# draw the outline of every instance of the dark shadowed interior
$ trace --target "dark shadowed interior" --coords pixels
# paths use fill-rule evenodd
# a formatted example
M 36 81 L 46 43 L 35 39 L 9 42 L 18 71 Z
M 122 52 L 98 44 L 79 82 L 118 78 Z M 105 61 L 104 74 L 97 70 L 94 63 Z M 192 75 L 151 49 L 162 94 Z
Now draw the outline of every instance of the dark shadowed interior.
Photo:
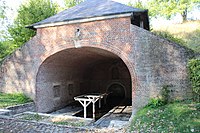
M 39 112 L 51 112 L 64 107 L 69 104 L 75 102 L 74 97 L 79 95 L 91 93 L 107 93 L 107 104 L 113 106 L 121 104 L 126 105 L 131 104 L 131 79 L 129 71 L 123 61 L 119 57 L 112 53 L 104 50 L 95 48 L 87 47 L 79 48 L 68 49 L 57 53 L 53 55 L 46 59 L 40 67 L 37 76 L 37 84 L 36 82 L 37 91 L 36 93 L 37 101 L 36 105 Z

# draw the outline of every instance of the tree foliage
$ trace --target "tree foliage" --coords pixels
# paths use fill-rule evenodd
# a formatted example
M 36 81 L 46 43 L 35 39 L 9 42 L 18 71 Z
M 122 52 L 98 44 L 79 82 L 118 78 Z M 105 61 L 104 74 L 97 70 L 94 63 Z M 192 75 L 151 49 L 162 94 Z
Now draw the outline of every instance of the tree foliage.
M 187 18 L 187 14 L 189 10 L 190 12 L 192 8 L 196 5 L 200 5 L 200 0 L 148 0 L 145 5 L 142 1 L 138 0 L 137 2 L 131 5 L 132 4 L 128 4 L 135 7 L 145 9 L 143 8 L 149 9 L 149 13 L 151 17 L 163 16 L 169 19 L 174 15 L 178 13 L 182 15 L 183 20 L 186 20 Z
M 182 16 L 183 20 L 186 20 L 187 19 L 187 15 L 188 11 L 190 11 L 194 6 L 194 5 L 199 3 L 200 1 L 200 0 L 150 0 L 150 2 L 148 4 L 152 13 L 154 13 L 151 15 L 155 16 L 160 15 L 165 17 L 170 18 L 177 13 L 180 13 Z
M 23 44 L 36 34 L 36 32 L 32 30 L 25 28 L 27 26 L 42 20 L 51 16 L 57 13 L 57 4 L 51 2 L 51 0 L 29 0 L 28 2 L 21 5 L 18 11 L 18 13 L 17 17 L 14 22 L 14 24 L 9 27 L 8 30 L 14 45 L 19 46 L 20 46 Z
M 0 19 L 4 19 L 6 17 L 5 12 L 6 7 L 5 2 L 5 0 L 0 0 Z
M 78 4 L 84 1 L 82 0 L 64 0 L 65 6 L 67 9 L 77 5 Z
M 1 61 L 5 56 L 6 52 L 5 53 L 6 49 L 6 48 L 2 42 L 1 40 L 0 45 L 0 63 Z
M 15 48 L 16 50 L 15 45 L 10 45 L 13 43 L 9 40 L 3 40 L 5 41 L 0 41 L 0 66 L 1 64 L 1 63 L 5 57 L 12 53 Z
M 146 6 L 141 2 L 143 1 L 138 0 L 138 1 L 133 4 L 133 3 L 130 2 L 132 1 L 129 1 L 128 6 L 132 6 L 133 7 L 142 9 L 146 9 Z
M 4 0 L 0 0 L 0 25 L 1 23 L 0 32 L 0 41 L 2 41 L 6 33 L 6 26 L 4 25 L 8 24 L 7 21 L 6 10 L 7 12 L 8 6 L 6 5 L 6 1 Z

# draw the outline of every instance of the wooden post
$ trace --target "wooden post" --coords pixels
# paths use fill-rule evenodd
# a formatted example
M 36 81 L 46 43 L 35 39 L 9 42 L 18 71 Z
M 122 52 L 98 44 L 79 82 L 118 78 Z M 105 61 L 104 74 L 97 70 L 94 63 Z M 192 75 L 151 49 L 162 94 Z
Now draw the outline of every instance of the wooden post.
M 87 105 L 86 107 L 86 101 L 84 101 L 84 118 L 86 118 L 86 109 Z
M 95 121 L 95 102 L 93 100 L 92 104 L 93 102 L 93 118 Z

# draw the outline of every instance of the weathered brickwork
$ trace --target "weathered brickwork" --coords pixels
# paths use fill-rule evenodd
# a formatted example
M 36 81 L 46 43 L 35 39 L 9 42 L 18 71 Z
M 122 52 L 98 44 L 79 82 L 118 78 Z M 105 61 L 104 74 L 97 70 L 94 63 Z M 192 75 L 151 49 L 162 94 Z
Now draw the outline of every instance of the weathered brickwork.
M 147 104 L 149 98 L 157 96 L 164 85 L 169 85 L 172 92 L 171 94 L 173 98 L 182 98 L 189 94 L 189 86 L 186 65 L 188 59 L 187 54 L 187 50 L 177 45 L 160 38 L 141 28 L 131 25 L 131 21 L 129 17 L 125 17 L 123 18 L 110 19 L 98 21 L 64 25 L 60 26 L 43 28 L 37 29 L 37 35 L 28 42 L 20 49 L 15 52 L 5 60 L 1 68 L 0 77 L 0 90 L 4 92 L 24 92 L 35 100 L 37 108 L 39 112 L 46 112 L 51 111 L 57 108 L 57 106 L 63 106 L 72 99 L 75 95 L 80 94 L 85 92 L 86 88 L 90 88 L 89 92 L 98 91 L 105 92 L 109 84 L 109 80 L 105 80 L 110 76 L 103 75 L 109 72 L 108 70 L 112 68 L 113 64 L 117 64 L 120 72 L 119 75 L 121 76 L 117 81 L 114 77 L 112 81 L 120 82 L 125 86 L 127 95 L 125 97 L 130 97 L 132 90 L 132 101 L 133 111 Z M 87 76 L 95 72 L 99 72 L 98 76 L 93 75 L 92 79 Z M 84 82 L 84 84 L 87 80 L 91 81 L 86 85 L 80 83 Z M 74 88 L 73 91 L 69 92 L 70 87 Z M 61 96 L 66 98 L 59 98 L 58 94 L 61 94 Z M 73 87 L 68 84 L 74 84 Z M 87 73 L 85 77 L 84 71 Z M 84 89 L 80 89 L 82 85 Z M 51 90 L 53 86 L 55 89 Z M 94 78 L 94 82 L 91 82 Z
M 191 94 L 191 89 L 188 77 L 187 69 L 187 65 L 188 59 L 192 56 L 191 51 L 177 44 L 171 42 L 165 39 L 160 38 L 153 34 L 147 31 L 137 27 L 131 25 L 131 30 L 133 35 L 132 44 L 134 47 L 134 57 L 129 58 L 134 58 L 135 66 L 135 71 L 137 74 L 138 87 L 133 95 L 133 99 L 132 99 L 134 107 L 137 108 L 147 104 L 149 98 L 159 96 L 161 89 L 166 85 L 170 91 L 170 95 L 171 99 L 179 99 L 188 98 Z M 141 104 L 136 104 L 140 102 Z

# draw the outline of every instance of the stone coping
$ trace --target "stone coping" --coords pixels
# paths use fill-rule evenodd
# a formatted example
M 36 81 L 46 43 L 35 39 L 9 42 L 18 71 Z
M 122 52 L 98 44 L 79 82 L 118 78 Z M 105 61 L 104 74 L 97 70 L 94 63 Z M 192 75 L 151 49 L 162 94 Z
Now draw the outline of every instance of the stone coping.
M 31 106 L 34 105 L 34 102 L 27 102 L 29 103 L 19 104 L 15 105 L 6 107 L 5 109 L 7 109 L 11 110 L 23 107 Z

